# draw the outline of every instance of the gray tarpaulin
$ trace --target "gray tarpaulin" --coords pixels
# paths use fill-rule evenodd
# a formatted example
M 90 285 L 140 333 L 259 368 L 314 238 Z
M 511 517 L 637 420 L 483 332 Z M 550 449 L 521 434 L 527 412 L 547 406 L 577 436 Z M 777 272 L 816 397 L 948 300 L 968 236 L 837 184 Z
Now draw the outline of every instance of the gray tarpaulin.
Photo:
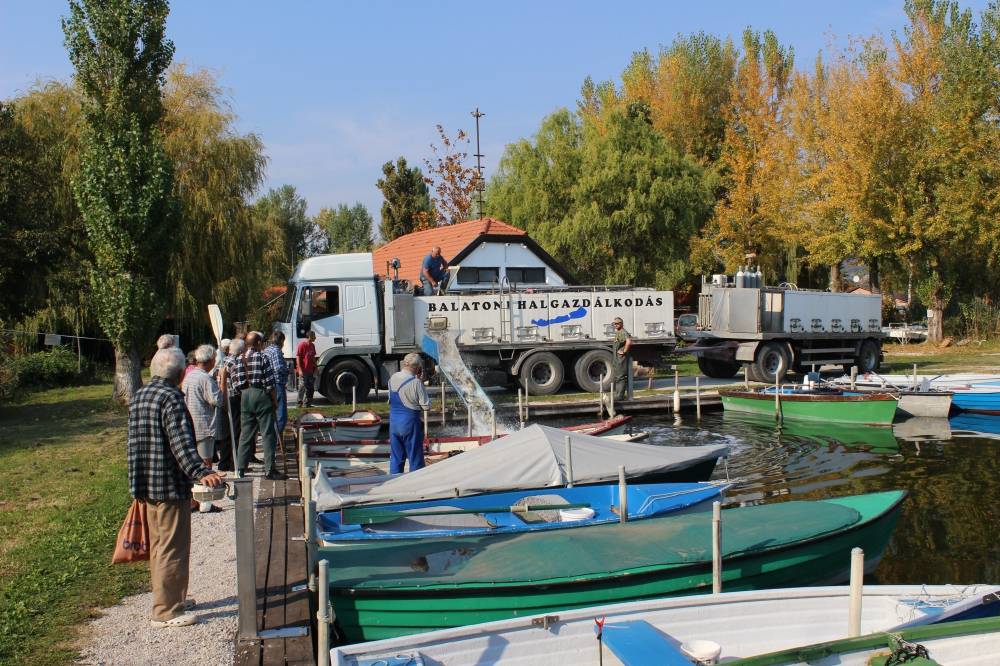
M 563 430 L 536 424 L 502 438 L 414 472 L 392 477 L 362 493 L 350 494 L 338 491 L 322 473 L 313 485 L 313 494 L 319 511 L 366 504 L 416 501 L 512 490 L 562 486 L 567 484 L 566 437 L 571 437 L 573 481 L 580 484 L 617 481 L 619 465 L 625 465 L 627 477 L 638 477 L 686 468 L 700 462 L 726 455 L 728 449 L 724 445 L 672 447 L 623 442 L 582 434 L 573 434 Z

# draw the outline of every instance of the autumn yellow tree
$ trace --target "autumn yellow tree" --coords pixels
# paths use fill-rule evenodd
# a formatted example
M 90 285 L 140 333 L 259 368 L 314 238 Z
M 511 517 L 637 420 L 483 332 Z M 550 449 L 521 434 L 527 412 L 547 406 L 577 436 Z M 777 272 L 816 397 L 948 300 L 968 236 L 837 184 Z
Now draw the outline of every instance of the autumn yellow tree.
M 438 225 L 453 224 L 466 221 L 473 210 L 473 195 L 477 190 L 481 181 L 478 170 L 465 164 L 469 154 L 465 148 L 469 141 L 468 134 L 459 129 L 454 139 L 450 138 L 442 125 L 438 124 L 436 128 L 439 135 L 440 146 L 431 144 L 434 159 L 424 159 L 428 174 L 423 180 L 433 189 L 432 201 L 434 215 Z

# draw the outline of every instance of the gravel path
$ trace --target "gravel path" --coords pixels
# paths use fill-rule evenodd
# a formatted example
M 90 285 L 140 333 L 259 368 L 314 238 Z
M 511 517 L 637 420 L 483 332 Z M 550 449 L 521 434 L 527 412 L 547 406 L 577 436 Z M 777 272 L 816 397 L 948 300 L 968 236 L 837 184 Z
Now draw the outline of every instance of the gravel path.
M 118 605 L 104 610 L 104 615 L 82 628 L 81 663 L 100 666 L 150 665 L 179 666 L 187 664 L 202 666 L 228 665 L 233 663 L 233 638 L 237 625 L 236 571 L 234 527 L 234 501 L 225 499 L 218 503 L 223 512 L 192 515 L 192 540 L 189 593 L 198 603 L 193 612 L 200 617 L 200 623 L 189 627 L 169 629 L 153 629 L 148 622 L 153 597 L 148 593 L 127 597 Z M 259 476 L 254 483 L 255 498 L 259 484 Z

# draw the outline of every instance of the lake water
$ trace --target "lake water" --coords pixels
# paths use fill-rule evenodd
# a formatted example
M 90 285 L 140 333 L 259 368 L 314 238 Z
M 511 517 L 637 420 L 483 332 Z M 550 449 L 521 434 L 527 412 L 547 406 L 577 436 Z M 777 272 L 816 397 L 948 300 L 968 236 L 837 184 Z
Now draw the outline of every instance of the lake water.
M 902 488 L 909 492 L 890 544 L 878 569 L 867 581 L 886 584 L 1000 583 L 1000 440 L 959 431 L 944 419 L 913 421 L 888 428 L 790 423 L 778 428 L 771 419 L 715 411 L 704 415 L 700 423 L 691 415 L 679 420 L 636 414 L 633 427 L 651 432 L 649 443 L 665 445 L 727 444 L 732 448 L 726 467 L 721 460 L 714 477 L 738 479 L 736 486 L 727 493 L 727 505 L 765 503 L 795 499 L 813 499 Z M 1000 430 L 1000 417 L 985 417 L 987 424 Z

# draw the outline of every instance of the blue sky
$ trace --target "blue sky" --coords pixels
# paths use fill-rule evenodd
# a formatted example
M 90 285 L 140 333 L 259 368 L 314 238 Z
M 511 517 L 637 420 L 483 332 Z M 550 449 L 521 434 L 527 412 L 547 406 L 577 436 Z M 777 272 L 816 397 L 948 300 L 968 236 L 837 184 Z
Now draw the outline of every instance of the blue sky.
M 486 115 L 482 122 L 486 177 L 491 176 L 506 144 L 534 134 L 544 116 L 561 107 L 574 107 L 583 78 L 616 79 L 634 51 L 669 43 L 676 34 L 702 31 L 737 39 L 744 28 L 774 29 L 782 43 L 794 47 L 798 67 L 809 67 L 820 50 L 851 35 L 889 34 L 905 23 L 901 0 L 819 2 L 702 0 L 698 1 L 607 2 L 552 0 L 481 2 L 174 0 L 167 29 L 177 48 L 175 60 L 214 70 L 229 93 L 242 130 L 260 134 L 270 160 L 265 188 L 291 183 L 307 198 L 312 214 L 322 207 L 361 201 L 377 219 L 382 196 L 375 186 L 382 164 L 401 155 L 420 167 L 437 137 L 433 126 L 440 121 L 450 131 L 473 128 L 470 112 L 478 106 Z M 71 75 L 59 20 L 66 12 L 66 2 L 54 0 L 0 0 L 0 100 L 15 96 L 40 79 L 68 79 Z M 962 3 L 978 13 L 986 0 Z

